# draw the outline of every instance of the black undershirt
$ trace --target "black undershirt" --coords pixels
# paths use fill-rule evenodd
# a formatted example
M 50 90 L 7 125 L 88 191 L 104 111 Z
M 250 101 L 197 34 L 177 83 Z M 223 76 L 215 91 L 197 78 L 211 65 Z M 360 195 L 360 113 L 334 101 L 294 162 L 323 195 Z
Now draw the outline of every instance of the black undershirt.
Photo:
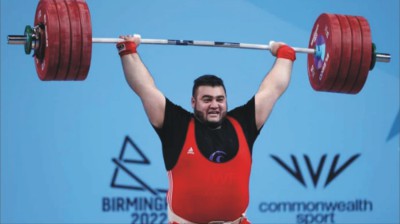
M 201 122 L 195 119 L 195 132 L 196 142 L 199 149 L 203 155 L 211 161 L 216 162 L 225 162 L 231 159 L 237 154 L 239 145 L 237 136 L 234 127 L 226 118 L 222 123 L 220 128 L 214 129 L 208 127 Z
M 167 97 L 163 127 L 159 129 L 155 127 L 155 129 L 161 140 L 162 144 L 163 154 L 166 170 L 171 170 L 177 162 L 185 140 L 190 119 L 194 117 L 194 115 L 181 107 L 172 103 Z M 221 123 L 221 128 L 215 129 L 210 128 L 195 118 L 195 132 L 197 145 L 202 154 L 211 161 L 216 162 L 226 162 L 233 158 L 238 153 L 238 138 L 234 128 L 227 118 Z M 236 108 L 228 112 L 227 115 L 236 119 L 242 128 L 246 138 L 251 153 L 254 142 L 259 134 L 259 130 L 257 130 L 255 120 L 255 107 L 254 96 L 244 105 Z

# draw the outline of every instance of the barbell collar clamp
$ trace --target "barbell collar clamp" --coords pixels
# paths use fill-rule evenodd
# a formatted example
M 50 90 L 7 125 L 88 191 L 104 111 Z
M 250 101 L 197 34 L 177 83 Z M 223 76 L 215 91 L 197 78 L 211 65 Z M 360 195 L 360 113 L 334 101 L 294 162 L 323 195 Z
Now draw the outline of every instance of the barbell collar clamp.
M 19 45 L 26 45 L 24 46 L 25 50 L 25 53 L 29 55 L 30 54 L 32 49 L 36 50 L 40 47 L 40 42 L 38 38 L 38 33 L 40 28 L 39 26 L 31 28 L 33 27 L 26 25 L 24 35 L 8 35 L 8 44 Z

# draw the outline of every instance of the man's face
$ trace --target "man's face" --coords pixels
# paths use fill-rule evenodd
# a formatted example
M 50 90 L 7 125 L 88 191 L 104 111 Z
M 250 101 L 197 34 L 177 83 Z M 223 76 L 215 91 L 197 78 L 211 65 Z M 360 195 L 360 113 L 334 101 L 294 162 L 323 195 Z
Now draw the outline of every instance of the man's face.
M 219 126 L 222 121 L 225 117 L 227 112 L 226 94 L 222 86 L 213 86 L 215 87 L 207 86 L 199 86 L 196 91 L 194 96 L 191 101 L 194 112 L 197 118 L 206 123 L 214 127 Z

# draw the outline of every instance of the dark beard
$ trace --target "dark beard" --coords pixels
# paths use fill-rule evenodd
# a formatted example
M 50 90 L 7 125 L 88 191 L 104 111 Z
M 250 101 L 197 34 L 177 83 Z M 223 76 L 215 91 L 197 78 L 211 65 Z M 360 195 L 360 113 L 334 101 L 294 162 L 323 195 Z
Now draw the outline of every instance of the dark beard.
M 219 122 L 212 122 L 208 121 L 203 118 L 204 117 L 204 113 L 195 109 L 194 112 L 194 117 L 199 121 L 204 124 L 211 129 L 215 129 L 220 128 L 221 125 L 224 120 L 225 120 L 226 116 L 226 111 L 223 115 L 222 113 L 222 117 Z

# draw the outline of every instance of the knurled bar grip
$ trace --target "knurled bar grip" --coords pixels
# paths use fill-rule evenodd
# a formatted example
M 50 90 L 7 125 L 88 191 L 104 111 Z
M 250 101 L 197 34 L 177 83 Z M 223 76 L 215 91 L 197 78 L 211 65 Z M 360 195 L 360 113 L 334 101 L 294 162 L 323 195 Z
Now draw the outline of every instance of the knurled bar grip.
M 174 45 L 193 46 L 216 47 L 237 48 L 246 49 L 267 50 L 271 50 L 270 45 L 256 44 L 246 43 L 228 42 L 214 41 L 192 40 L 184 40 L 162 39 L 141 39 L 141 44 L 145 44 L 168 45 Z M 117 43 L 125 40 L 118 38 L 92 38 L 92 43 Z M 315 49 L 293 47 L 295 51 L 300 53 L 315 54 Z

